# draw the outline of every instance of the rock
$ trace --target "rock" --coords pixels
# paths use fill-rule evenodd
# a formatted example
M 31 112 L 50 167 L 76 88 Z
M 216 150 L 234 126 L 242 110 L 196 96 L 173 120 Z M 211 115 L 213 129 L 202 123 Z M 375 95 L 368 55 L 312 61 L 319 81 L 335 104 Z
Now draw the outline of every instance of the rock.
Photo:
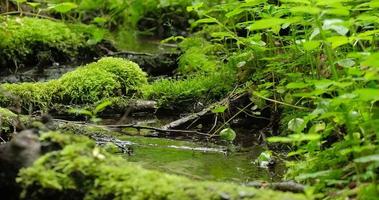
M 2 198 L 9 199 L 17 199 L 19 192 L 19 187 L 16 183 L 15 179 L 20 169 L 26 167 L 30 166 L 40 155 L 41 146 L 37 135 L 31 130 L 24 130 L 14 136 L 11 141 L 5 144 L 0 145 L 0 193 L 2 196 Z

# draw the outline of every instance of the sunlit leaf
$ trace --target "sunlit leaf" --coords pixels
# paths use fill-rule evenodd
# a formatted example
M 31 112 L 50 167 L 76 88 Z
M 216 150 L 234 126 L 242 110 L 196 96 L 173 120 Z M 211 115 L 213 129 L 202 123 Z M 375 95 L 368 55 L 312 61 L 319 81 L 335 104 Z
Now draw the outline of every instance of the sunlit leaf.
M 296 131 L 300 128 L 303 127 L 305 122 L 304 119 L 300 118 L 295 118 L 291 120 L 288 123 L 288 129 L 295 132 Z
M 228 107 L 226 106 L 221 105 L 219 106 L 215 107 L 217 108 L 212 109 L 212 112 L 215 113 L 224 113 Z
M 344 21 L 340 19 L 327 19 L 325 20 L 324 20 L 322 29 L 325 30 L 333 30 L 339 34 L 343 36 L 345 36 L 349 31 L 349 29 L 343 25 Z
M 327 37 L 327 41 L 331 43 L 332 44 L 332 48 L 334 49 L 338 47 L 349 43 L 349 38 L 345 36 L 333 36 L 328 38 Z
M 379 162 L 379 154 L 375 154 L 377 155 L 371 155 L 362 157 L 355 159 L 354 158 L 354 162 L 361 163 L 376 162 Z
M 379 89 L 367 88 L 363 89 L 359 89 L 354 91 L 353 93 L 359 96 L 360 99 L 364 101 L 378 101 L 379 99 Z
M 227 129 L 223 129 L 219 134 L 221 139 L 228 141 L 232 141 L 236 138 L 236 134 L 234 130 L 230 128 L 225 128 Z
M 313 80 L 312 82 L 314 85 L 316 89 L 325 89 L 329 87 L 335 83 L 334 81 L 327 79 L 324 79 L 320 80 Z
M 310 6 L 298 6 L 290 8 L 290 11 L 295 14 L 307 14 L 316 15 L 320 13 L 321 11 L 318 7 Z
M 48 7 L 50 8 L 47 8 L 55 11 L 59 13 L 66 13 L 78 7 L 78 5 L 74 3 L 70 2 L 66 2 L 58 4 Z
M 321 41 L 317 41 L 311 40 L 312 41 L 307 41 L 303 43 L 304 50 L 309 51 L 311 51 L 319 48 L 321 43 Z
M 106 108 L 111 105 L 112 105 L 112 102 L 110 100 L 106 100 L 100 103 L 100 104 L 96 106 L 93 112 L 96 113 L 101 112 Z
M 343 67 L 352 67 L 357 63 L 352 59 L 342 59 L 344 60 L 340 60 L 336 63 L 339 63 L 337 64 Z
M 279 26 L 287 22 L 287 20 L 286 19 L 278 18 L 269 18 L 267 19 L 263 19 L 256 21 L 251 25 L 247 28 L 250 30 L 254 30 L 267 29 L 272 28 L 276 26 Z
M 369 56 L 365 61 L 360 64 L 364 66 L 376 67 L 374 68 L 379 68 L 379 52 L 375 53 L 374 53 Z
M 370 7 L 373 8 L 379 8 L 379 0 L 371 0 L 369 4 Z
M 292 82 L 288 84 L 287 84 L 286 88 L 289 89 L 298 89 L 305 88 L 309 87 L 309 84 L 304 82 Z
M 334 9 L 329 9 L 325 11 L 327 14 L 341 16 L 349 16 L 350 14 L 350 10 L 345 8 L 336 8 Z

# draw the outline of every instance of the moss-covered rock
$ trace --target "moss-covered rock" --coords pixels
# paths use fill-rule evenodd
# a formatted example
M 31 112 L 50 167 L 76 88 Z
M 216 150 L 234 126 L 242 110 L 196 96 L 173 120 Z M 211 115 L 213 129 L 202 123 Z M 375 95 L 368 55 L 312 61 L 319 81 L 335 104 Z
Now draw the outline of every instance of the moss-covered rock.
M 188 104 L 188 102 L 192 103 L 196 101 L 201 101 L 220 98 L 233 88 L 232 87 L 235 82 L 235 78 L 233 72 L 229 72 L 226 70 L 222 72 L 216 72 L 208 74 L 199 74 L 189 77 L 185 79 L 161 79 L 156 81 L 149 85 L 145 85 L 142 90 L 144 98 L 158 101 L 161 107 L 169 108 L 170 107 L 176 107 L 180 108 L 184 105 Z
M 104 35 L 104 31 L 92 26 L 66 24 L 62 22 L 54 21 L 48 19 L 44 19 L 25 17 L 0 17 L 0 56 L 2 59 L 0 63 L 0 68 L 9 67 L 13 65 L 19 66 L 25 62 L 32 64 L 36 64 L 40 62 L 47 62 L 50 60 L 67 60 L 78 55 L 80 51 L 84 51 L 84 49 L 89 47 L 102 39 L 99 35 Z M 98 38 L 94 38 L 96 34 Z
M 35 162 L 31 168 L 22 169 L 17 180 L 23 189 L 22 197 L 25 199 L 48 199 L 52 198 L 59 199 L 165 199 L 269 199 L 289 199 L 293 200 L 300 199 L 305 199 L 302 195 L 264 190 L 259 190 L 227 183 L 203 182 L 194 181 L 183 177 L 161 173 L 144 169 L 134 163 L 130 163 L 120 157 L 108 153 L 104 150 L 96 147 L 94 142 L 86 138 L 77 136 L 72 136 L 56 133 L 47 133 L 41 137 L 46 142 L 52 143 L 64 149 L 51 152 L 45 155 Z
M 26 109 L 31 107 L 49 110 L 56 104 L 65 104 L 63 105 L 77 104 L 94 103 L 104 98 L 115 96 L 130 96 L 136 92 L 139 92 L 141 87 L 147 83 L 146 73 L 141 70 L 137 64 L 127 60 L 119 58 L 106 57 L 98 61 L 79 68 L 64 75 L 59 79 L 41 83 L 31 83 L 5 84 L 1 85 L 2 89 L 6 92 L 0 93 L 0 105 L 6 106 L 11 104 L 20 103 Z

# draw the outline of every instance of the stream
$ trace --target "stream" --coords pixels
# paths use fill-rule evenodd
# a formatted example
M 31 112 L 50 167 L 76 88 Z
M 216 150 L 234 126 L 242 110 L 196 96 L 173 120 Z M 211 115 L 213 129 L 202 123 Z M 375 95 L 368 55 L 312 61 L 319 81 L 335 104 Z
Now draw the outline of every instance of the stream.
M 193 140 L 187 138 L 173 137 L 160 138 L 156 137 L 146 137 L 139 134 L 134 134 L 129 131 L 129 136 L 122 133 L 117 133 L 110 138 L 106 137 L 99 137 L 95 138 L 98 143 L 115 142 L 125 145 L 132 149 L 130 154 L 126 153 L 121 155 L 129 161 L 137 163 L 146 168 L 174 174 L 183 175 L 194 179 L 203 180 L 221 181 L 241 183 L 246 183 L 252 181 L 279 181 L 286 170 L 283 162 L 278 161 L 273 169 L 261 168 L 255 161 L 264 149 L 255 142 L 255 137 L 250 130 L 236 130 L 238 136 L 243 138 L 237 139 L 233 145 L 221 144 L 216 144 L 199 139 Z M 17 82 L 44 81 L 57 78 L 66 73 L 75 69 L 76 63 L 71 65 L 63 65 L 55 62 L 54 65 L 45 69 L 42 73 L 35 69 L 28 69 L 14 73 L 7 73 L 0 75 L 0 82 Z M 154 41 L 135 40 L 137 41 L 131 45 L 121 44 L 122 50 L 135 52 L 147 55 L 159 56 L 160 52 L 172 51 L 172 47 L 165 47 Z M 142 117 L 130 116 L 121 123 L 126 124 L 135 124 L 153 126 L 157 127 L 168 122 L 173 121 L 173 117 L 165 116 L 157 118 L 154 114 L 147 117 Z M 105 119 L 101 122 L 106 125 L 112 125 L 119 121 L 119 116 Z

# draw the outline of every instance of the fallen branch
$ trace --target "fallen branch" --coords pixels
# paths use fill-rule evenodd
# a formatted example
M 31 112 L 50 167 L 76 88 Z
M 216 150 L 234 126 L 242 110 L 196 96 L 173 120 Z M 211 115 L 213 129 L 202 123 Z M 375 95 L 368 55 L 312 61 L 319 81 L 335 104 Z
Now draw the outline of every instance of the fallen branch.
M 215 106 L 211 106 L 211 107 L 206 108 L 199 112 L 195 113 L 192 114 L 174 121 L 161 127 L 162 130 L 165 130 L 174 129 L 178 127 L 182 126 L 182 125 L 199 118 L 205 115 L 210 112 L 213 108 Z
M 195 134 L 209 137 L 211 135 L 197 131 L 189 130 L 170 129 L 156 128 L 158 127 L 143 126 L 132 124 L 128 124 L 126 125 L 102 125 L 99 127 L 114 128 L 118 129 L 127 128 L 134 128 L 138 130 L 139 129 L 153 130 L 154 131 L 164 133 L 174 133 L 191 134 Z

